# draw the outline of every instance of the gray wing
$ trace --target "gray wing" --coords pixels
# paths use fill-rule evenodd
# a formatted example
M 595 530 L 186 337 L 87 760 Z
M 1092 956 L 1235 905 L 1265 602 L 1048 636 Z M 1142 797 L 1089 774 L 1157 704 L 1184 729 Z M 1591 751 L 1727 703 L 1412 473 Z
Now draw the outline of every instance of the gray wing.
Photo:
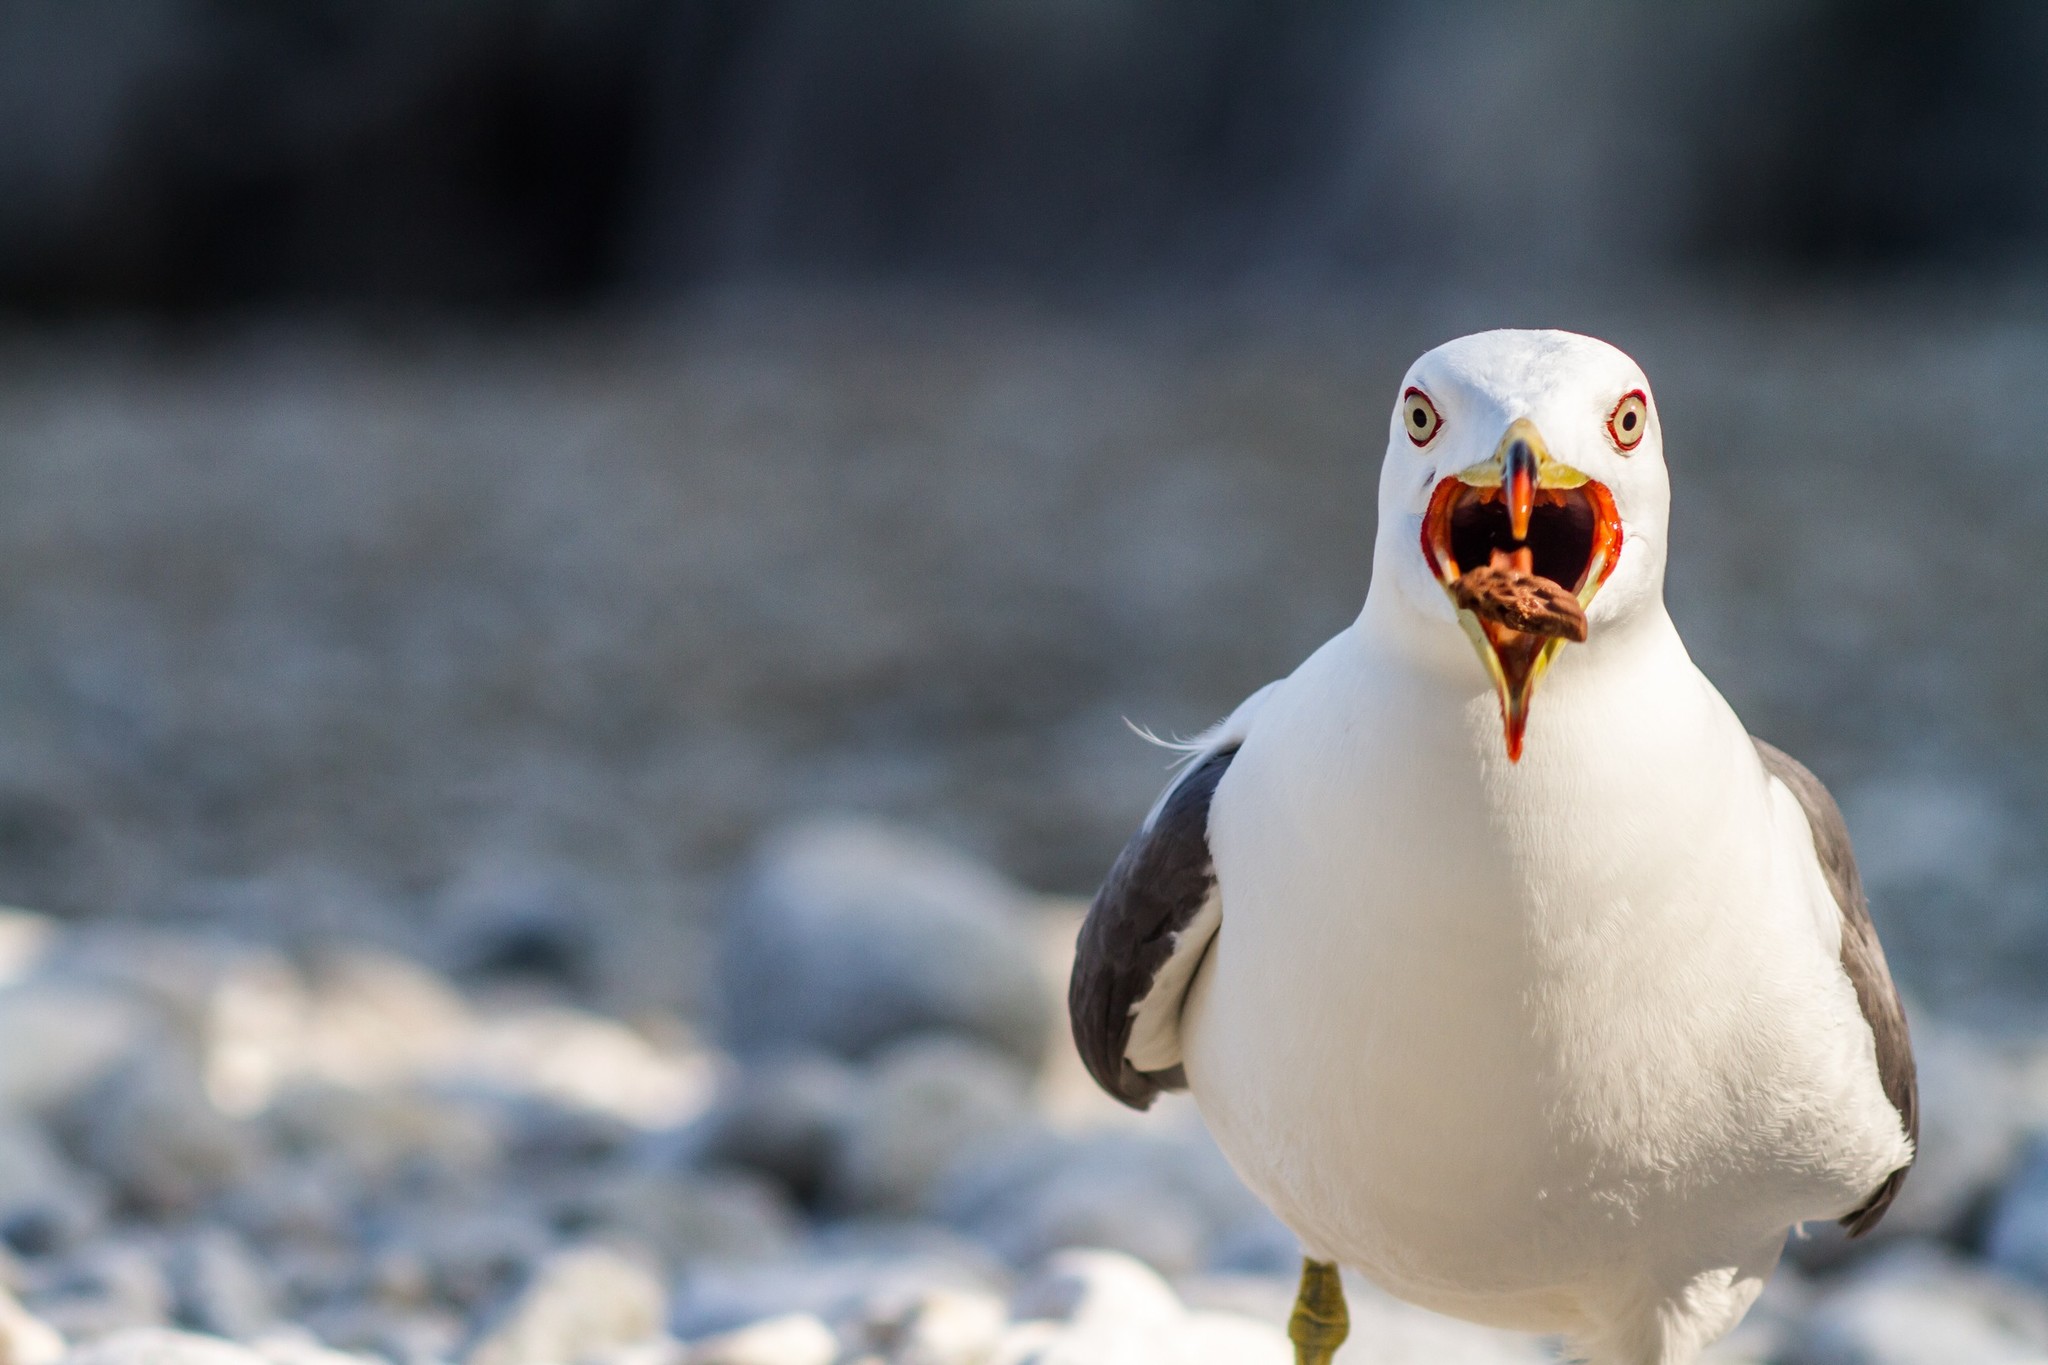
M 1820 781 L 1800 763 L 1762 740 L 1753 741 L 1768 773 L 1782 781 L 1798 801 L 1807 818 L 1824 876 L 1842 915 L 1841 960 L 1875 1040 L 1881 1083 L 1916 1148 L 1919 1134 L 1916 1071 L 1903 1009 L 1873 924 L 1857 870 L 1846 825 L 1834 800 Z M 1868 1231 L 1883 1217 L 1906 1178 L 1910 1163 L 1889 1174 L 1863 1204 L 1840 1220 L 1852 1238 Z
M 1193 922 L 1214 889 L 1215 875 L 1207 837 L 1210 802 L 1238 747 L 1234 744 L 1204 756 L 1171 790 L 1156 815 L 1124 848 L 1093 902 L 1079 934 L 1069 992 L 1070 1021 L 1077 1048 L 1091 1075 L 1110 1095 L 1133 1108 L 1146 1109 L 1161 1090 L 1186 1088 L 1179 1066 L 1159 1071 L 1138 1070 L 1125 1056 L 1134 1025 L 1133 1009 L 1145 997 L 1175 952 L 1177 936 Z

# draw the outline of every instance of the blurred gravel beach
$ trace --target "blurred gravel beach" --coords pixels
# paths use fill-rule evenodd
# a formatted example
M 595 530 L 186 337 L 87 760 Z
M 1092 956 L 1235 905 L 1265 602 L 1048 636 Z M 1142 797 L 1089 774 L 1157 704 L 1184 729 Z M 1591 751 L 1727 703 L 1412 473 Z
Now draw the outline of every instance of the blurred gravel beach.
M 1897 972 L 1924 1005 L 1992 1027 L 2032 1024 L 2048 959 L 2048 742 L 2047 483 L 2048 331 L 2022 294 L 1921 292 L 1798 301 L 1759 291 L 1452 297 L 1360 291 L 1100 311 L 912 293 L 731 295 L 661 320 L 398 341 L 307 327 L 177 334 L 85 329 L 0 343 L 0 629 L 0 894 L 59 914 L 212 921 L 281 945 L 340 935 L 430 955 L 480 917 L 560 939 L 581 985 L 620 1005 L 692 1003 L 706 987 L 699 942 L 724 878 L 756 840 L 788 817 L 841 807 L 913 821 L 1043 890 L 1086 895 L 1165 776 L 1163 758 L 1123 727 L 1195 732 L 1345 624 L 1364 597 L 1386 408 L 1409 358 L 1450 334 L 1496 324 L 1562 325 L 1605 335 L 1640 357 L 1658 387 L 1675 483 L 1670 602 L 1690 648 L 1754 730 L 1806 759 L 1844 800 Z

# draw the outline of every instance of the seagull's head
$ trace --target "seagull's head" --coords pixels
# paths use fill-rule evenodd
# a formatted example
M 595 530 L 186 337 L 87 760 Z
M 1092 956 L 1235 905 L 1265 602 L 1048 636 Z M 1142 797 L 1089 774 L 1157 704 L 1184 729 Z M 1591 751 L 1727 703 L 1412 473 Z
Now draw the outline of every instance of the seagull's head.
M 1519 759 L 1531 697 L 1547 669 L 1565 648 L 1595 648 L 1661 608 L 1669 492 L 1656 406 L 1643 370 L 1622 351 L 1597 339 L 1560 331 L 1499 330 L 1456 339 L 1421 356 L 1408 371 L 1395 396 L 1382 475 L 1375 581 L 1392 587 L 1395 607 L 1425 630 L 1462 628 L 1499 693 L 1509 758 Z M 1476 568 L 1493 572 L 1459 583 Z

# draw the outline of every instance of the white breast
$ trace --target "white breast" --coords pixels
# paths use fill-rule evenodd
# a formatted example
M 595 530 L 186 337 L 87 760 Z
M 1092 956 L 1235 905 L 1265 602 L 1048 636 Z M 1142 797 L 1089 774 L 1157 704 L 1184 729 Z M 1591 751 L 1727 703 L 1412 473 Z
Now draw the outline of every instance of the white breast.
M 1377 654 L 1361 631 L 1342 634 L 1272 694 L 1217 794 L 1209 830 L 1222 896 L 1222 925 L 1185 1010 L 1182 1041 L 1191 1087 L 1215 1135 L 1244 1177 L 1316 1253 L 1357 1266 L 1399 1294 L 1451 1312 L 1535 1330 L 1574 1330 L 1585 1302 L 1668 1258 L 1753 1259 L 1794 1221 L 1845 1213 L 1903 1156 L 1905 1140 L 1877 1081 L 1871 1037 L 1836 959 L 1833 913 L 1801 814 L 1764 776 L 1742 727 L 1687 659 L 1667 621 L 1614 645 L 1590 668 L 1590 650 L 1566 651 L 1538 699 L 1522 764 L 1506 763 L 1494 699 L 1474 669 L 1465 688 L 1415 661 Z

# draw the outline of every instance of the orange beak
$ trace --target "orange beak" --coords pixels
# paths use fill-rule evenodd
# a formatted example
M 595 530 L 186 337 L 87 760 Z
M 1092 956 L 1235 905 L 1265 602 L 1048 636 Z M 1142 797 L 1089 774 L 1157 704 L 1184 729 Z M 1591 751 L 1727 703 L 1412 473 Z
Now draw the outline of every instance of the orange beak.
M 1440 481 L 1433 493 L 1421 527 L 1421 548 L 1429 567 L 1455 603 L 1451 587 L 1466 570 L 1501 561 L 1552 581 L 1588 605 L 1616 566 L 1624 535 L 1611 490 L 1583 473 L 1552 459 L 1534 423 L 1523 417 L 1509 427 L 1492 458 Z M 1510 761 L 1520 761 L 1531 699 L 1540 678 L 1567 642 L 1559 637 L 1524 633 L 1459 607 L 1458 617 L 1493 682 L 1500 700 L 1505 745 Z

